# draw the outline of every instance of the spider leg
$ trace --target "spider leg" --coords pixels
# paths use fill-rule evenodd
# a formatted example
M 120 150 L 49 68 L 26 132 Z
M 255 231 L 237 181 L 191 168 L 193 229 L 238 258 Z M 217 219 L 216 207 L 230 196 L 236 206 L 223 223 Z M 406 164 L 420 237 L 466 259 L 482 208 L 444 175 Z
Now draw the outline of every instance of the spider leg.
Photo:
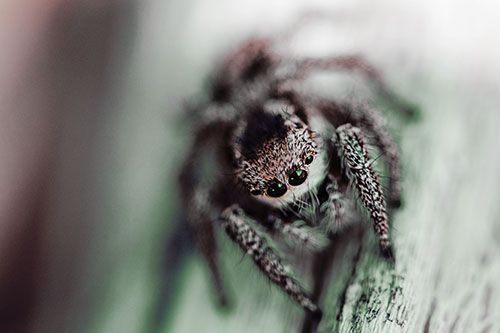
M 234 92 L 241 88 L 240 86 L 252 81 L 260 75 L 266 73 L 270 68 L 274 66 L 277 60 L 277 56 L 271 51 L 271 40 L 262 38 L 252 38 L 245 42 L 239 49 L 232 53 L 223 61 L 222 65 L 213 80 L 212 95 L 213 100 L 217 102 L 226 102 L 230 100 Z
M 324 250 L 316 254 L 313 260 L 312 272 L 313 282 L 313 290 L 311 294 L 311 299 L 319 304 L 325 295 L 324 291 L 325 283 L 328 288 L 328 278 L 331 274 L 333 263 L 338 259 L 343 258 L 346 254 L 345 250 L 349 244 L 353 244 L 353 241 L 357 240 L 359 244 L 359 247 L 362 247 L 360 241 L 365 231 L 360 224 L 356 225 L 352 225 L 346 228 L 343 233 L 332 235 L 332 241 Z M 307 316 L 303 322 L 301 332 L 315 332 L 314 323 Z
M 399 156 L 397 145 L 392 136 L 385 127 L 385 122 L 379 110 L 370 103 L 368 102 L 363 102 L 358 106 L 361 111 L 358 123 L 360 127 L 364 128 L 369 133 L 373 135 L 375 143 L 382 153 L 388 165 L 390 182 L 389 205 L 391 207 L 397 208 L 401 206 L 401 189 L 400 180 L 401 176 Z
M 347 173 L 351 175 L 353 179 L 363 206 L 367 209 L 373 222 L 374 229 L 379 238 L 379 245 L 384 257 L 393 258 L 393 252 L 389 237 L 389 228 L 386 210 L 386 206 L 382 189 L 378 177 L 371 166 L 368 152 L 360 129 L 348 123 L 337 128 L 337 141 L 342 153 L 343 159 Z
M 327 233 L 333 235 L 349 226 L 350 222 L 345 214 L 345 210 L 344 203 L 345 195 L 340 190 L 337 181 L 331 173 L 331 170 L 328 176 L 331 180 L 331 183 L 327 186 L 326 191 L 328 196 L 328 200 L 323 203 L 321 207 L 321 211 L 325 214 L 326 218 L 323 219 L 322 222 Z
M 338 105 L 333 102 L 322 101 L 318 106 L 323 115 L 333 124 L 338 127 L 342 123 L 351 123 L 360 128 L 373 137 L 374 143 L 382 153 L 388 166 L 389 178 L 389 185 L 388 202 L 390 207 L 397 208 L 401 206 L 401 187 L 400 180 L 401 176 L 399 154 L 397 145 L 394 139 L 385 126 L 385 122 L 381 113 L 374 105 L 367 101 Z
M 211 195 L 209 189 L 211 184 L 200 184 L 197 168 L 199 165 L 200 156 L 206 145 L 212 137 L 212 133 L 217 133 L 217 130 L 222 129 L 223 123 L 219 122 L 213 122 L 200 129 L 196 137 L 191 150 L 184 164 L 179 178 L 181 193 L 188 222 L 195 239 L 197 246 L 203 257 L 208 267 L 215 290 L 218 303 L 224 307 L 228 307 L 228 298 L 224 285 L 220 268 L 218 252 L 214 228 L 214 217 L 212 213 L 212 203 L 210 199 Z
M 281 234 L 288 242 L 306 249 L 313 252 L 321 251 L 330 244 L 327 236 L 320 228 L 307 226 L 305 221 L 299 220 L 292 223 L 283 223 L 280 219 L 273 222 L 273 228 Z
M 221 224 L 230 239 L 239 245 L 242 250 L 251 256 L 254 262 L 261 271 L 273 282 L 283 290 L 295 301 L 319 322 L 322 313 L 317 304 L 312 301 L 295 279 L 282 263 L 280 258 L 267 244 L 265 239 L 256 232 L 249 222 L 249 218 L 238 205 L 233 205 L 222 212 L 221 219 Z
M 200 188 L 188 203 L 187 216 L 190 226 L 194 234 L 197 245 L 208 267 L 213 285 L 215 289 L 218 304 L 223 307 L 228 307 L 229 301 L 222 277 L 220 266 L 217 244 L 215 235 L 214 224 L 210 218 L 209 196 L 209 192 Z
M 418 115 L 418 111 L 415 105 L 413 105 L 397 94 L 386 84 L 378 70 L 361 56 L 357 55 L 349 55 L 345 56 L 337 56 L 325 58 L 307 58 L 299 60 L 296 64 L 296 72 L 294 76 L 295 79 L 303 79 L 307 74 L 313 70 L 342 70 L 355 71 L 359 72 L 367 78 L 370 83 L 374 86 L 378 93 L 409 118 L 413 118 Z

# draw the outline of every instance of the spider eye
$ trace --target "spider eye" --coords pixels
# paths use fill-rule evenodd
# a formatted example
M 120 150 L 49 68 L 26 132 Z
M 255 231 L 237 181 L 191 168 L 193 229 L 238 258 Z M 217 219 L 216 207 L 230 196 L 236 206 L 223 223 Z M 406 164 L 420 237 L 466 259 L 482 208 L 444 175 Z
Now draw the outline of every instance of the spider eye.
M 262 192 L 259 190 L 252 190 L 250 193 L 255 196 L 260 195 Z
M 280 197 L 286 193 L 287 189 L 286 185 L 278 181 L 276 181 L 269 186 L 267 190 L 267 194 L 271 197 L 276 197 L 274 198 Z
M 307 176 L 307 172 L 299 169 L 290 174 L 289 179 L 288 181 L 290 185 L 295 186 L 297 186 L 301 184 L 306 180 Z
M 306 165 L 307 164 L 311 164 L 312 163 L 314 158 L 313 155 L 308 155 L 305 160 Z

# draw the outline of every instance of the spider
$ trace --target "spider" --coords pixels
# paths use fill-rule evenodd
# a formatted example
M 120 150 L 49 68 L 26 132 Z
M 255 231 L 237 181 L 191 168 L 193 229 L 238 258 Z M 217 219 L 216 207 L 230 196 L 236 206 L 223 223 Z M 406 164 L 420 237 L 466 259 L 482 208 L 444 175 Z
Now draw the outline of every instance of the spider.
M 257 268 L 293 300 L 304 309 L 307 317 L 318 323 L 323 315 L 318 303 L 303 287 L 296 277 L 283 263 L 282 254 L 268 242 L 269 237 L 287 241 L 293 248 L 306 251 L 320 251 L 354 219 L 348 211 L 359 207 L 366 212 L 372 222 L 382 255 L 387 258 L 394 259 L 389 233 L 387 209 L 400 207 L 401 202 L 400 171 L 397 145 L 384 125 L 384 119 L 379 111 L 370 101 L 361 99 L 355 102 L 338 101 L 306 93 L 304 87 L 307 78 L 312 72 L 336 70 L 359 72 L 374 86 L 378 94 L 408 114 L 414 111 L 387 87 L 377 70 L 359 56 L 334 56 L 326 58 L 298 58 L 275 51 L 275 39 L 251 38 L 224 59 L 212 78 L 209 95 L 204 102 L 197 105 L 196 130 L 192 146 L 182 167 L 179 178 L 184 210 L 198 246 L 208 266 L 219 303 L 225 306 L 228 302 L 220 267 L 214 227 L 220 225 L 227 236 L 252 258 Z M 370 137 L 383 156 L 388 169 L 389 187 L 386 200 L 378 175 L 373 169 L 365 135 Z M 354 201 L 360 202 L 357 206 L 348 204 Z

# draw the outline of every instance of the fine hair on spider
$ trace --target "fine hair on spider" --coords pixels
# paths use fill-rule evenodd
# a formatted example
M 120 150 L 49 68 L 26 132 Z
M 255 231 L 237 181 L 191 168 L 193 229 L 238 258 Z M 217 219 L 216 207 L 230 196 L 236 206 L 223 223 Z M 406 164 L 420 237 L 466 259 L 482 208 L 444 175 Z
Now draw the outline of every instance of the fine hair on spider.
M 359 219 L 359 211 L 367 212 L 364 220 L 371 220 L 382 256 L 395 261 L 389 233 L 388 212 L 401 206 L 400 166 L 398 146 L 386 127 L 384 117 L 372 102 L 359 96 L 355 101 L 337 100 L 315 95 L 305 90 L 306 78 L 313 72 L 340 71 L 361 73 L 379 95 L 407 115 L 415 113 L 411 106 L 390 89 L 374 66 L 358 55 L 331 56 L 323 58 L 294 57 L 275 49 L 276 40 L 269 38 L 251 38 L 235 51 L 227 55 L 215 71 L 210 86 L 209 98 L 199 103 L 196 108 L 195 133 L 191 148 L 181 169 L 179 180 L 185 214 L 200 251 L 208 266 L 219 304 L 223 306 L 229 304 L 221 270 L 214 228 L 219 225 L 232 241 L 251 257 L 258 269 L 306 311 L 303 331 L 314 331 L 322 317 L 319 301 L 320 287 L 314 286 L 314 293 L 307 292 L 291 270 L 286 269 L 280 251 L 270 244 L 269 239 L 285 242 L 290 247 L 320 256 L 331 245 L 331 241 Z M 387 170 L 387 191 L 383 191 L 380 179 L 381 172 L 374 170 L 374 163 L 380 159 Z M 210 167 L 200 171 L 207 153 L 212 156 Z M 325 277 L 313 277 L 319 286 Z M 376 150 L 368 149 L 367 137 Z M 312 271 L 324 271 L 316 266 Z

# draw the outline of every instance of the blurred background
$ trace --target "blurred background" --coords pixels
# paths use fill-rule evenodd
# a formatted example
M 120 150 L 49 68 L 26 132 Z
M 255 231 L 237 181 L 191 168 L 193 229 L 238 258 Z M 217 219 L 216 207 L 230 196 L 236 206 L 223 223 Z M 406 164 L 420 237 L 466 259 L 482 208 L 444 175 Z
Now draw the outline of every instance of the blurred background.
M 115 0 L 3 0 L 0 5 L 0 225 L 0 332 L 244 332 L 278 332 L 295 328 L 302 314 L 254 271 L 248 259 L 242 261 L 232 245 L 223 241 L 228 278 L 237 307 L 230 313 L 216 312 L 205 271 L 181 222 L 176 177 L 192 133 L 182 119 L 183 105 L 203 94 L 210 73 L 223 55 L 251 35 L 273 35 L 291 26 L 302 13 L 315 10 L 330 17 L 304 27 L 289 44 L 294 53 L 316 56 L 359 52 L 381 69 L 392 87 L 422 108 L 422 119 L 413 125 L 389 122 L 402 147 L 406 189 L 406 206 L 399 216 L 397 234 L 409 243 L 395 242 L 403 258 L 444 257 L 448 265 L 430 266 L 429 271 L 441 266 L 440 276 L 457 276 L 456 268 L 471 262 L 464 260 L 480 244 L 486 246 L 481 258 L 492 265 L 485 274 L 491 294 L 490 309 L 498 309 L 499 260 L 489 253 L 498 252 L 500 237 L 500 212 L 499 205 L 500 167 L 498 129 L 500 122 L 500 4 L 495 1 L 414 1 L 378 0 L 301 1 Z M 439 306 L 427 327 L 439 332 L 452 318 L 446 317 L 447 309 Z M 405 267 L 408 281 L 427 270 Z M 422 328 L 425 323 L 418 311 L 412 323 Z M 488 329 L 497 332 L 499 321 L 494 320 Z M 413 294 L 426 286 L 414 284 Z M 349 83 L 343 92 L 353 94 Z M 319 81 L 318 90 L 328 88 Z M 431 235 L 446 235 L 446 240 Z

